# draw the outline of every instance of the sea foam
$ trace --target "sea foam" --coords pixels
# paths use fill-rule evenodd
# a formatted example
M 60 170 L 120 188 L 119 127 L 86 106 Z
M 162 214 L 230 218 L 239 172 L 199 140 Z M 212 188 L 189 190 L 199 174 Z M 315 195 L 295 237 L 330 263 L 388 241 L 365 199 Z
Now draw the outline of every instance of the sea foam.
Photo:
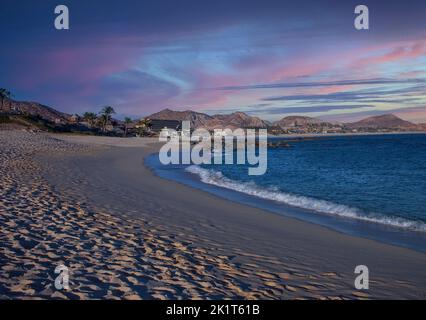
M 242 182 L 233 180 L 226 177 L 219 171 L 203 168 L 197 165 L 191 165 L 184 170 L 198 176 L 203 183 L 209 184 L 243 193 L 260 198 L 270 200 L 292 206 L 310 210 L 321 213 L 356 219 L 376 223 L 382 224 L 414 231 L 426 232 L 426 224 L 420 221 L 415 221 L 397 217 L 391 217 L 380 214 L 368 214 L 357 208 L 339 204 L 328 201 L 287 193 L 280 191 L 276 188 L 264 188 L 257 185 L 253 182 Z

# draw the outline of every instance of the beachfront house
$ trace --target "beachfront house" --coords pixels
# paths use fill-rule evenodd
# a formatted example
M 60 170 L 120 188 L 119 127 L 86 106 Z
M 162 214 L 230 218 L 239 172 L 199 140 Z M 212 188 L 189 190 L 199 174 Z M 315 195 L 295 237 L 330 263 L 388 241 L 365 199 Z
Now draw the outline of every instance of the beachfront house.
M 181 130 L 181 125 L 180 121 L 174 120 L 151 119 L 150 124 L 151 122 L 151 126 L 150 128 L 151 132 L 158 134 L 164 129 L 170 133 L 174 131 L 178 132 L 179 131 Z

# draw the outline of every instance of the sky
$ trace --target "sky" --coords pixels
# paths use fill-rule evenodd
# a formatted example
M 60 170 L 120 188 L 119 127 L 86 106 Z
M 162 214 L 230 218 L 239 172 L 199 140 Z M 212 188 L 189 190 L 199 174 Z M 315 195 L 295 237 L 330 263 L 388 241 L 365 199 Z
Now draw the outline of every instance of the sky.
M 105 105 L 114 106 L 118 117 L 142 117 L 166 108 L 177 110 L 193 110 L 210 114 L 240 111 L 272 121 L 291 115 L 303 115 L 337 121 L 354 121 L 368 116 L 391 113 L 414 122 L 426 122 L 426 1 L 330 0 L 213 0 L 138 0 L 100 1 L 2 0 L 0 14 L 0 87 L 8 88 L 17 100 L 36 101 L 71 114 L 98 110 Z M 54 25 L 54 8 L 59 4 L 67 5 L 70 13 L 70 30 L 55 30 Z M 368 5 L 370 30 L 354 29 L 355 7 L 360 4 Z

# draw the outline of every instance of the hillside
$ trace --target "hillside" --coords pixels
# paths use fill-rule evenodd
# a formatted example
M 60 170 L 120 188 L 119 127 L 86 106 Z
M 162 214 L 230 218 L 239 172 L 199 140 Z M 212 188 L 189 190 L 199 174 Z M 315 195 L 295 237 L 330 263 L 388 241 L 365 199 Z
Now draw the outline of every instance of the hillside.
M 217 115 L 211 116 L 221 122 L 226 127 L 249 128 L 267 128 L 269 123 L 257 117 L 250 116 L 242 112 L 236 112 L 231 114 L 225 115 Z
M 382 115 L 369 117 L 353 123 L 348 123 L 345 125 L 349 128 L 356 129 L 368 128 L 369 129 L 392 129 L 413 130 L 417 130 L 421 127 L 417 125 L 408 121 L 406 121 L 392 114 L 386 114 Z
M 426 124 L 416 124 L 402 119 L 392 114 L 387 114 L 369 117 L 353 123 L 332 123 L 316 118 L 304 116 L 288 116 L 272 123 L 270 123 L 257 117 L 251 116 L 243 112 L 236 112 L 229 114 L 223 114 L 209 115 L 199 112 L 189 110 L 183 111 L 177 111 L 165 109 L 149 116 L 150 119 L 165 120 L 190 121 L 192 128 L 204 128 L 208 130 L 228 128 L 232 129 L 241 128 L 262 128 L 269 129 L 276 134 L 283 133 L 336 133 L 351 132 L 355 130 L 362 132 L 387 131 L 426 131 Z M 84 124 L 75 123 L 70 115 L 56 110 L 40 103 L 19 101 L 5 99 L 2 108 L 0 105 L 0 114 L 3 114 L 2 123 L 2 127 L 6 127 L 19 126 L 43 128 L 51 130 L 73 130 L 77 132 L 87 128 Z M 120 123 L 120 121 L 112 121 L 116 123 Z
M 3 114 L 0 114 L 0 130 L 17 130 L 22 129 L 33 130 L 37 130 L 48 131 L 56 129 L 54 124 L 50 122 L 44 120 L 38 116 L 26 115 L 15 115 L 11 114 L 7 115 Z
M 34 102 L 27 102 L 5 99 L 4 104 L 3 111 L 38 117 L 53 123 L 67 123 L 71 117 L 70 115 L 56 110 L 50 107 Z
M 283 128 L 302 126 L 313 125 L 318 125 L 325 122 L 319 119 L 310 117 L 302 116 L 287 116 L 278 121 L 274 122 L 273 125 L 276 126 Z
M 151 119 L 166 120 L 190 121 L 193 128 L 198 128 L 202 127 L 210 130 L 218 128 L 267 128 L 268 126 L 267 122 L 257 117 L 253 117 L 241 112 L 237 112 L 225 115 L 215 115 L 211 116 L 206 114 L 192 111 L 175 111 L 168 109 L 164 109 L 147 117 Z

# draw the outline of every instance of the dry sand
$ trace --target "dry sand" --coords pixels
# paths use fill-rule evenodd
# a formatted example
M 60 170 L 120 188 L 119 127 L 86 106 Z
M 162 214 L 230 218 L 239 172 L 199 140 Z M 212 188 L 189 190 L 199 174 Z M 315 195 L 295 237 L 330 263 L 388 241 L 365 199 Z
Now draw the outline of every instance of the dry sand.
M 157 149 L 157 145 L 148 145 L 154 140 L 63 136 L 53 136 L 14 131 L 2 131 L 0 135 L 0 172 L 3 178 L 0 190 L 0 298 L 34 299 L 38 298 L 81 299 L 183 299 L 190 298 L 285 299 L 426 298 L 426 254 L 338 233 L 319 226 L 284 217 L 221 199 L 214 196 L 155 176 L 143 166 L 143 158 Z M 360 292 L 354 288 L 354 267 L 365 263 L 370 269 L 370 290 Z M 70 290 L 56 290 L 54 286 L 54 268 L 62 263 L 70 269 Z

